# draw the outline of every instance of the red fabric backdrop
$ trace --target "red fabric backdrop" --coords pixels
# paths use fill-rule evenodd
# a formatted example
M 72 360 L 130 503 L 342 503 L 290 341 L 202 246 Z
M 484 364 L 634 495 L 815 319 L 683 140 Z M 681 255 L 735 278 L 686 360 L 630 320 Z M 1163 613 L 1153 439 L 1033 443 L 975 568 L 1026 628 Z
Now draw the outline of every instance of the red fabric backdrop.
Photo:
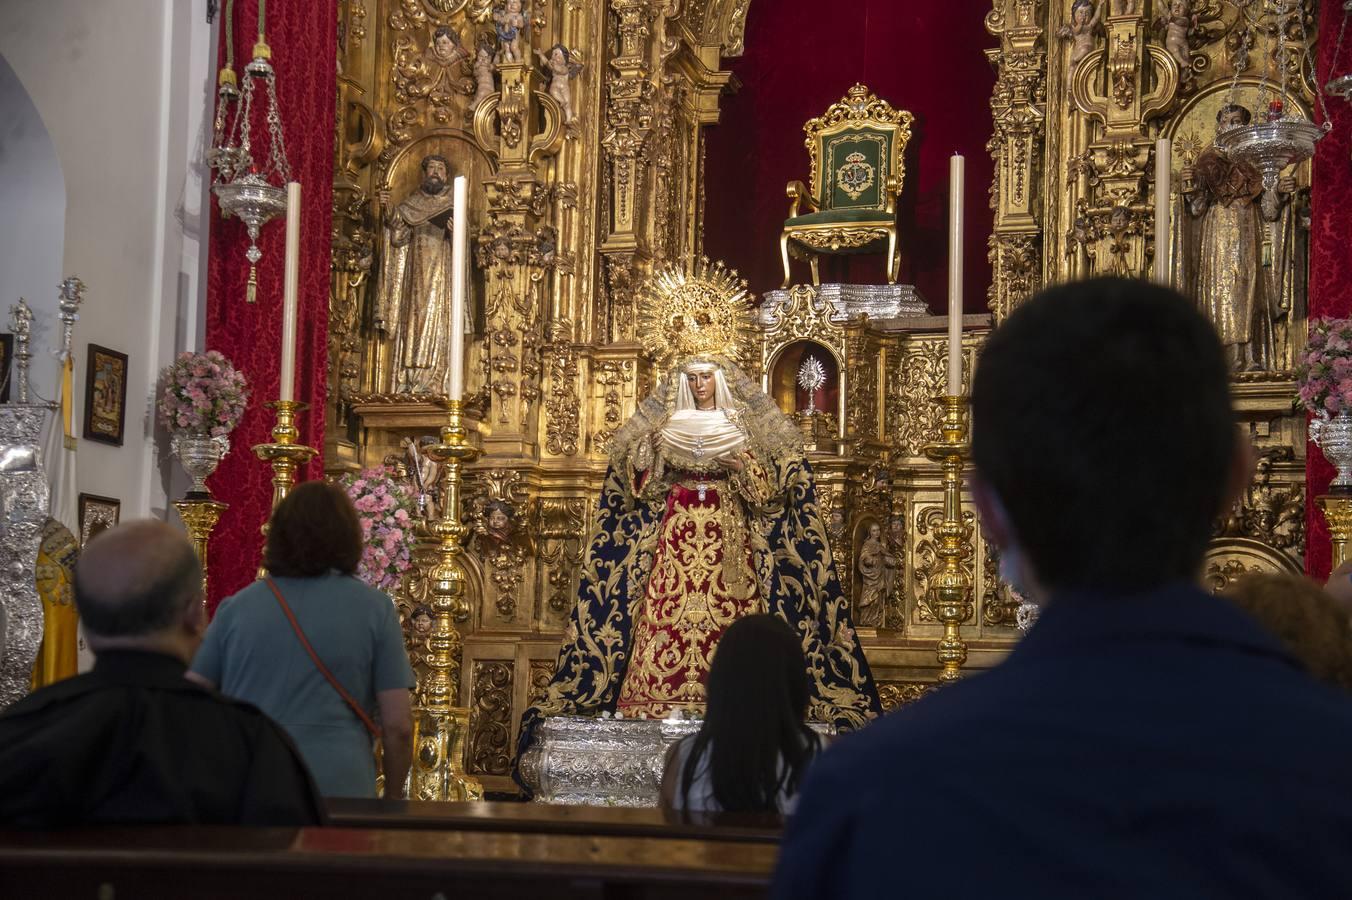
M 1348 236 L 1352 234 L 1352 163 L 1348 163 L 1352 132 L 1352 109 L 1341 99 L 1330 97 L 1327 101 L 1333 130 L 1318 143 L 1314 164 L 1311 204 L 1311 244 L 1309 310 L 1311 316 L 1352 316 L 1352 255 L 1348 248 Z M 1310 576 L 1326 578 L 1331 564 L 1331 548 L 1326 522 L 1313 499 L 1328 489 L 1334 471 L 1317 447 L 1311 443 L 1307 448 L 1307 542 L 1306 565 Z M 1352 53 L 1346 47 L 1338 60 L 1333 59 L 1343 14 L 1340 2 L 1321 2 L 1318 84 L 1322 85 L 1352 69 Z
M 285 226 L 280 218 L 266 225 L 258 243 L 264 255 L 259 264 L 257 304 L 245 303 L 248 264 L 244 254 L 248 244 L 244 226 L 235 219 L 221 219 L 215 200 L 210 238 L 206 346 L 224 353 L 248 377 L 252 393 L 244 419 L 232 435 L 232 450 L 209 483 L 216 498 L 228 504 L 210 547 L 210 608 L 254 579 L 261 552 L 261 528 L 271 509 L 271 469 L 251 452 L 252 445 L 269 441 L 274 415 L 262 405 L 278 397 Z M 293 178 L 302 183 L 302 203 L 296 398 L 310 405 L 299 421 L 301 441 L 322 449 L 327 378 L 327 327 L 337 35 L 335 2 L 269 3 L 265 34 L 273 53 L 284 138 Z M 241 74 L 257 35 L 257 0 L 237 0 L 234 25 L 236 70 Z M 269 138 L 258 107 L 266 105 L 259 92 L 255 93 L 254 152 L 265 151 Z M 302 480 L 322 476 L 322 460 L 317 457 L 301 476 Z M 220 55 L 224 59 L 224 27 Z
M 965 310 L 984 313 L 990 276 L 986 242 L 993 225 L 987 196 L 993 169 L 985 145 L 992 133 L 989 103 L 995 74 L 979 48 L 996 45 L 982 24 L 990 3 L 976 0 L 859 0 L 825 5 L 818 0 L 760 0 L 749 8 L 745 56 L 729 62 L 743 87 L 723 102 L 720 124 L 710 129 L 707 148 L 705 254 L 738 268 L 757 294 L 780 286 L 782 275 L 778 239 L 789 205 L 783 190 L 790 179 L 807 181 L 809 169 L 801 126 L 840 99 L 855 82 L 863 82 L 878 96 L 915 114 L 899 211 L 903 282 L 915 284 L 935 313 L 947 310 L 947 221 L 949 156 L 956 151 L 966 156 Z M 822 260 L 822 279 L 885 283 L 882 255 Z M 795 283 L 808 281 L 807 264 L 795 262 Z

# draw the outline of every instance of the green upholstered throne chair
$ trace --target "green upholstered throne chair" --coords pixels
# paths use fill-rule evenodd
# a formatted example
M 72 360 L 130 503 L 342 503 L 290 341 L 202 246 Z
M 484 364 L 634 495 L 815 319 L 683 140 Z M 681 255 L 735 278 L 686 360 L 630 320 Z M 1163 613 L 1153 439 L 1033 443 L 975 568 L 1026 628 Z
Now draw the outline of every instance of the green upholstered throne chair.
M 810 190 L 800 181 L 791 181 L 785 190 L 791 203 L 780 241 L 784 270 L 784 288 L 791 284 L 790 255 L 809 260 L 813 285 L 819 284 L 818 260 L 821 253 L 846 254 L 885 252 L 888 284 L 896 284 L 899 261 L 895 204 L 903 186 L 905 148 L 911 136 L 912 114 L 874 96 L 866 86 L 856 83 L 841 101 L 804 125 L 805 143 L 810 159 Z

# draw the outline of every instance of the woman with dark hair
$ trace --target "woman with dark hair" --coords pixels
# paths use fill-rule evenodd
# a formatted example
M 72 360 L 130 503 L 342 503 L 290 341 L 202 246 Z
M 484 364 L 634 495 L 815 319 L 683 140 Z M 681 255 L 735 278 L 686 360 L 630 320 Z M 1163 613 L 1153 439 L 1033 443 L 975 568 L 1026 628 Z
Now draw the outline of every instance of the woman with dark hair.
M 805 722 L 811 689 L 799 638 L 785 621 L 775 615 L 757 614 L 741 618 L 729 627 L 717 645 L 708 675 L 705 719 L 700 731 L 673 744 L 667 753 L 662 784 L 662 806 L 667 809 L 739 812 L 791 812 L 809 762 L 822 749 L 822 740 Z
M 411 760 L 412 734 L 410 694 L 414 681 L 395 607 L 389 597 L 354 577 L 363 550 L 361 529 L 353 503 L 339 487 L 315 480 L 297 486 L 275 510 L 269 525 L 263 561 L 269 575 L 221 602 L 188 676 L 231 697 L 252 703 L 281 725 L 292 736 L 324 796 L 376 797 L 373 739 L 381 737 L 387 796 L 401 796 Z

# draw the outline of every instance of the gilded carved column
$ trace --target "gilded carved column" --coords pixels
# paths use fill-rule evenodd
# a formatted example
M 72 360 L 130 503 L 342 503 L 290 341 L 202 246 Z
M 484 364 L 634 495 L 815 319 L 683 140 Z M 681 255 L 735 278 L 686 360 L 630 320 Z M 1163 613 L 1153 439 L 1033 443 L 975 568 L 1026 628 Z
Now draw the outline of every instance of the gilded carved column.
M 992 203 L 995 211 L 994 230 L 989 243 L 994 276 L 988 297 L 989 307 L 999 321 L 1042 285 L 1044 278 L 1041 206 L 1042 161 L 1046 134 L 1046 47 L 1042 22 L 1044 15 L 1042 0 L 994 0 L 992 11 L 986 16 L 986 29 L 1000 40 L 1000 48 L 986 51 L 998 74 L 991 102 L 995 133 L 988 145 L 995 164 L 995 179 L 992 189 Z

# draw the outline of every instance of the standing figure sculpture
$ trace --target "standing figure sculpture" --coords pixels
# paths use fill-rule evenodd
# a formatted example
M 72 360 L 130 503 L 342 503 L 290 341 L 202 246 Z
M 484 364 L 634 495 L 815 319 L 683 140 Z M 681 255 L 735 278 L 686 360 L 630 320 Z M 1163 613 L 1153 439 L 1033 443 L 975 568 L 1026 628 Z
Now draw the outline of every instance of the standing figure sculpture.
M 522 38 L 528 26 L 523 0 L 505 0 L 504 4 L 496 8 L 493 14 L 499 46 L 499 55 L 498 62 L 509 63 L 518 63 L 525 60 L 522 47 Z
M 797 429 L 766 394 L 731 359 L 740 325 L 747 318 L 745 285 L 720 267 L 699 267 L 693 272 L 662 273 L 650 290 L 642 331 L 653 355 L 666 360 L 664 377 L 613 438 L 596 522 L 583 563 L 578 599 L 565 633 L 556 671 L 543 699 L 526 710 L 518 749 L 528 749 L 543 716 L 616 712 L 626 717 L 663 718 L 680 708 L 702 712 L 709 665 L 723 631 L 738 618 L 758 612 L 773 612 L 789 623 L 800 638 L 813 688 L 810 717 L 847 729 L 859 727 L 881 711 L 876 689 L 854 632 L 817 505 L 814 482 Z
M 877 628 L 883 626 L 885 610 L 890 593 L 889 576 L 892 570 L 888 563 L 888 554 L 882 538 L 881 525 L 874 523 L 869 526 L 869 531 L 858 552 L 856 566 L 860 576 L 860 589 L 855 604 L 855 617 L 857 626 Z
M 421 159 L 422 185 L 396 206 L 391 207 L 389 191 L 380 191 L 380 202 L 385 219 L 380 270 L 377 287 L 375 328 L 393 339 L 390 390 L 395 393 L 446 393 L 448 376 L 450 319 L 452 222 L 453 193 L 450 185 L 448 161 L 441 155 L 431 154 Z
M 565 125 L 572 125 L 577 119 L 571 99 L 570 79 L 575 78 L 583 69 L 583 65 L 572 61 L 572 54 L 562 43 L 552 46 L 548 53 L 539 53 L 539 57 L 550 77 L 548 92 L 559 104 L 562 109 Z
M 471 110 L 496 91 L 494 76 L 495 69 L 493 57 L 494 51 L 492 38 L 485 33 L 480 39 L 476 49 L 473 67 L 475 86 L 475 91 L 470 104 Z
M 1071 41 L 1071 48 L 1067 68 L 1067 82 L 1071 80 L 1078 65 L 1094 49 L 1095 33 L 1101 22 L 1103 11 L 1103 0 L 1095 7 L 1092 0 L 1077 0 L 1072 4 L 1070 23 L 1061 27 L 1058 33 L 1060 37 Z
M 1274 322 L 1285 314 L 1284 303 L 1272 288 L 1264 270 L 1264 244 L 1266 224 L 1282 217 L 1283 197 L 1290 192 L 1290 179 L 1283 179 L 1281 191 L 1264 193 L 1261 174 L 1249 163 L 1229 158 L 1223 151 L 1212 146 L 1200 155 L 1193 166 L 1182 169 L 1183 189 L 1189 213 L 1200 220 L 1194 252 L 1189 254 L 1195 268 L 1189 280 L 1194 286 L 1196 300 L 1214 324 L 1225 347 L 1232 371 L 1268 370 L 1274 367 Z M 1244 125 L 1252 120 L 1248 108 L 1228 103 L 1217 113 L 1217 132 Z
M 1181 77 L 1185 79 L 1192 74 L 1191 63 L 1191 49 L 1189 45 L 1189 34 L 1198 25 L 1199 18 L 1191 9 L 1191 0 L 1168 0 L 1168 15 L 1156 20 L 1156 28 L 1164 31 L 1164 45 L 1167 52 L 1174 58 L 1180 69 Z

